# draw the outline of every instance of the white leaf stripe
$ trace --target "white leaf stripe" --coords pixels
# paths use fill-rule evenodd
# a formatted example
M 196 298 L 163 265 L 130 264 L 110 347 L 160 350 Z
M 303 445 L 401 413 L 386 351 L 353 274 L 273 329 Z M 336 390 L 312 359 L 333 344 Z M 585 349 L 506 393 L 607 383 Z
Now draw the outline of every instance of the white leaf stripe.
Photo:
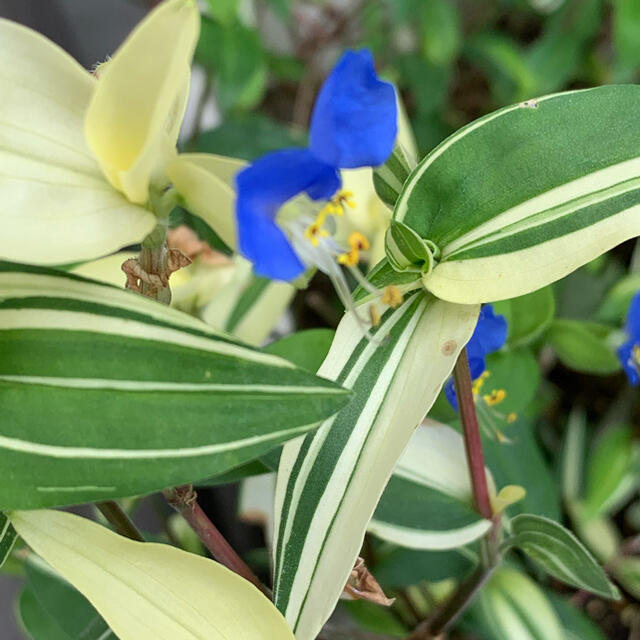
M 311 448 L 315 442 L 308 439 L 285 446 L 280 464 L 276 498 L 277 522 L 275 597 L 277 603 L 294 629 L 298 640 L 310 640 L 315 637 L 333 609 L 358 554 L 365 531 L 386 482 L 416 426 L 430 407 L 452 367 L 459 350 L 470 336 L 477 318 L 478 308 L 474 306 L 449 305 L 428 296 L 425 305 L 423 293 L 408 298 L 422 303 L 411 312 L 411 318 L 399 321 L 388 337 L 369 358 L 353 386 L 356 395 L 352 403 L 330 423 L 322 427 L 323 444 L 314 455 Z M 342 365 L 331 372 L 331 378 L 345 380 L 363 359 L 364 347 L 353 340 L 356 325 L 348 315 L 340 325 L 334 342 L 322 370 L 326 376 L 334 363 Z M 402 308 L 384 316 L 383 323 L 407 309 Z M 306 483 L 300 488 L 295 487 L 296 478 L 304 474 Z M 299 460 L 304 456 L 308 473 Z M 383 388 L 378 387 L 381 378 L 385 378 Z M 352 356 L 344 356 L 345 347 Z
M 442 255 L 443 260 L 453 257 L 466 249 L 478 247 L 525 230 L 531 229 L 574 213 L 587 205 L 597 204 L 605 201 L 613 195 L 622 195 L 638 189 L 640 185 L 640 158 L 634 158 L 591 173 L 532 198 L 504 212 L 497 215 L 449 243 L 443 248 Z
M 619 597 L 615 588 L 609 581 L 605 573 L 583 544 L 569 531 L 554 521 L 544 517 L 530 514 L 522 514 L 514 518 L 511 523 L 514 537 L 505 543 L 509 546 L 515 546 L 521 549 L 552 575 L 578 588 L 585 589 L 606 597 L 613 598 Z
M 324 387 L 264 385 L 258 384 L 232 384 L 190 383 L 126 380 L 52 377 L 35 376 L 0 375 L 0 381 L 17 382 L 24 384 L 43 385 L 81 389 L 104 389 L 133 391 L 194 392 L 231 394 L 236 393 L 245 393 L 253 396 L 261 394 L 275 395 L 282 394 L 345 394 L 339 387 L 328 389 Z
M 458 528 L 451 528 L 445 531 L 409 528 L 377 520 L 374 516 L 368 527 L 369 532 L 384 540 L 404 547 L 416 549 L 441 550 L 454 549 L 468 544 L 480 538 L 490 529 L 491 525 L 489 521 L 483 520 Z
M 10 554 L 15 542 L 17 538 L 17 534 L 8 518 L 4 513 L 0 512 L 0 568 L 2 566 Z
M 25 298 L 61 298 L 94 303 L 110 309 L 112 314 L 116 310 L 129 311 L 137 315 L 142 313 L 149 318 L 168 323 L 186 330 L 191 329 L 210 336 L 231 340 L 230 336 L 225 336 L 193 317 L 134 293 L 103 283 L 94 281 L 71 273 L 45 268 L 0 261 L 0 299 Z
M 553 95 L 536 100 L 536 109 L 524 104 L 508 107 L 477 121 L 456 133 L 425 158 L 406 182 L 393 215 L 440 249 L 440 262 L 424 280 L 425 287 L 439 297 L 454 302 L 487 302 L 518 296 L 547 285 L 623 241 L 640 234 L 640 128 L 634 114 L 640 94 L 639 86 L 619 85 Z
M 0 436 L 0 449 L 39 456 L 61 459 L 88 460 L 146 460 L 202 457 L 266 443 L 279 441 L 308 431 L 311 425 L 305 425 L 296 428 L 267 433 L 263 435 L 196 447 L 143 449 L 145 448 L 127 449 L 115 449 L 52 445 L 19 439 Z M 89 490 L 96 487 L 89 486 L 82 488 Z M 107 490 L 109 487 L 100 487 L 100 490 Z
M 423 285 L 435 295 L 445 300 L 461 303 L 496 301 L 516 297 L 532 292 L 560 279 L 619 244 L 640 234 L 640 206 L 636 206 L 577 231 L 545 241 L 539 245 L 489 257 L 474 258 L 442 262 L 429 274 L 423 278 Z
M 332 450 L 324 452 L 323 448 L 331 429 L 340 416 L 333 416 L 312 437 L 306 438 L 299 451 L 286 490 L 280 521 L 286 523 L 281 535 L 277 538 L 276 555 L 276 564 L 281 563 L 283 551 L 289 542 L 293 531 L 308 530 L 295 528 L 294 522 L 303 491 L 321 487 L 325 489 L 339 462 L 335 458 L 335 444 L 331 442 Z M 353 389 L 371 359 L 379 354 L 378 344 L 361 338 L 351 357 L 342 370 L 336 374 L 342 384 Z M 398 323 L 403 331 L 420 301 L 414 296 L 395 312 L 388 312 L 375 335 L 389 336 Z M 364 419 L 370 419 L 366 411 L 376 411 L 381 403 L 388 385 L 383 384 L 391 380 L 385 380 L 381 387 L 381 397 L 376 397 L 372 392 L 368 397 L 369 402 L 360 407 L 357 415 L 359 421 L 364 413 Z M 345 450 L 349 440 L 349 434 L 357 429 L 357 424 L 349 424 L 348 420 L 349 416 L 342 417 L 341 442 L 338 448 L 342 450 L 343 460 L 348 458 Z M 279 586 L 280 573 L 276 573 L 276 580 L 274 587 L 277 597 Z M 323 478 L 317 483 L 310 481 L 310 475 L 319 475 Z M 402 332 L 394 337 L 393 343 L 402 339 Z M 384 345 L 388 351 L 391 346 L 388 338 Z M 318 373 L 325 373 L 327 368 L 324 364 Z M 382 379 L 381 370 L 377 369 L 378 379 Z M 317 496 L 315 507 L 320 501 L 322 496 Z M 313 518 L 314 509 L 306 513 Z M 387 364 L 383 359 L 379 366 L 383 367 Z M 389 352 L 390 357 L 395 354 L 392 348 Z M 400 356 L 396 352 L 395 360 Z M 392 367 L 389 374 L 393 374 Z
M 0 488 L 0 508 L 29 508 L 74 503 L 146 493 L 174 483 L 189 482 L 218 474 L 262 454 L 286 440 L 306 432 L 347 403 L 349 394 L 334 383 L 303 371 L 284 360 L 217 335 L 198 323 L 182 322 L 182 314 L 165 316 L 157 304 L 126 292 L 54 272 L 4 263 L 0 264 L 0 352 L 0 402 L 6 419 L 0 425 L 0 465 L 5 475 Z M 95 302 L 103 290 L 116 306 Z M 63 296 L 71 288 L 73 299 Z

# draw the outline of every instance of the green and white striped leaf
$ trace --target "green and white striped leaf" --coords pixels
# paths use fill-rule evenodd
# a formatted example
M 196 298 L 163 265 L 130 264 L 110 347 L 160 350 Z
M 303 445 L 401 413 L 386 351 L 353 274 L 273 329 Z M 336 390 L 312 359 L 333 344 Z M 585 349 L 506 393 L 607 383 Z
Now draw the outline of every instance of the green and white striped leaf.
M 472 333 L 479 311 L 476 305 L 453 305 L 416 291 L 396 310 L 386 310 L 371 342 L 362 336 L 362 330 L 351 314 L 347 314 L 339 326 L 329 354 L 318 372 L 353 390 L 355 395 L 351 403 L 335 417 L 324 422 L 314 437 L 300 439 L 285 446 L 279 465 L 276 503 L 274 600 L 294 630 L 297 640 L 312 640 L 330 615 L 341 593 L 359 552 L 366 528 L 385 485 L 414 430 L 428 411 L 453 367 L 457 355 Z
M 470 481 L 467 473 L 462 473 L 467 464 L 462 436 L 450 427 L 427 420 L 413 435 L 392 476 L 384 491 L 368 528 L 369 532 L 384 540 L 402 546 L 416 549 L 439 550 L 450 549 L 469 544 L 486 533 L 492 524 L 484 519 L 473 509 Z M 495 495 L 491 475 L 487 472 L 490 485 Z
M 487 302 L 521 296 L 557 280 L 616 245 L 640 233 L 640 122 L 636 116 L 640 86 L 620 85 L 556 94 L 503 108 L 464 127 L 441 144 L 420 163 L 406 183 L 394 210 L 394 219 L 414 229 L 421 237 L 434 243 L 440 252 L 440 261 L 430 273 L 423 276 L 424 285 L 439 298 L 460 303 Z
M 385 163 L 373 170 L 373 181 L 375 190 L 379 198 L 389 207 L 393 208 L 405 183 L 411 172 L 415 167 L 415 160 L 412 160 L 400 143 L 397 143 L 392 153 Z
M 263 343 L 285 311 L 296 291 L 295 287 L 288 283 L 255 276 L 252 272 L 252 264 L 237 255 L 234 259 L 235 270 L 229 282 L 219 289 L 211 300 L 202 310 L 200 314 L 205 322 L 215 328 L 228 333 L 249 344 L 258 346 Z
M 17 534 L 14 528 L 8 518 L 4 513 L 0 512 L 0 568 L 2 566 L 10 554 L 16 540 Z
M 505 542 L 506 546 L 519 548 L 538 564 L 548 573 L 558 579 L 577 588 L 593 592 L 605 598 L 616 599 L 620 597 L 617 589 L 608 579 L 605 573 L 594 558 L 573 534 L 559 524 L 546 518 L 529 514 L 515 516 L 511 523 L 513 537 Z
M 478 627 L 485 632 L 482 636 L 496 640 L 567 640 L 560 620 L 544 593 L 527 575 L 510 568 L 501 568 L 496 571 L 478 597 L 471 610 L 473 618 L 473 631 L 479 631 Z
M 46 510 L 11 512 L 10 517 L 18 532 L 31 548 L 89 600 L 119 640 L 266 640 L 293 640 L 293 635 L 282 616 L 268 599 L 252 584 L 216 562 L 168 545 L 138 542 L 123 537 L 91 521 L 66 512 Z
M 254 458 L 281 443 L 311 429 L 346 404 L 350 394 L 332 382 L 309 374 L 281 358 L 246 347 L 191 317 L 130 292 L 47 269 L 0 263 L 0 405 L 4 414 L 0 428 L 1 508 L 8 509 L 77 503 L 140 494 L 216 475 Z

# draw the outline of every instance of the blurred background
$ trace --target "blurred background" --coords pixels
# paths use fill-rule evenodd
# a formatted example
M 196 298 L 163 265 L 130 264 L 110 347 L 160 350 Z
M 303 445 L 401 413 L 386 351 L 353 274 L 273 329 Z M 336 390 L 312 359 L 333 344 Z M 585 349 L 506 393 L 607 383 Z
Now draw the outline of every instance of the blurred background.
M 422 156 L 456 129 L 498 107 L 553 92 L 610 83 L 637 81 L 640 65 L 640 0 L 251 0 L 199 0 L 204 14 L 188 113 L 180 142 L 185 148 L 250 159 L 265 152 L 287 146 L 303 145 L 315 95 L 328 70 L 345 48 L 368 47 L 374 52 L 380 73 L 398 86 Z M 107 58 L 155 2 L 151 0 L 0 0 L 0 16 L 28 25 L 55 41 L 88 69 Z M 632 245 L 619 249 L 614 256 L 579 272 L 558 294 L 558 309 L 564 317 L 590 319 L 630 260 Z M 592 415 L 600 416 L 621 391 L 622 377 L 609 378 L 606 384 L 553 362 L 547 365 L 557 413 L 568 408 L 568 398 L 581 400 Z M 295 324 L 300 327 L 335 326 L 341 311 L 321 276 L 309 290 L 298 295 L 294 303 Z M 214 490 L 202 496 L 209 510 L 225 532 L 234 546 L 245 552 L 263 543 L 258 527 L 233 525 L 235 489 Z M 0 639 L 25 640 L 14 624 L 13 608 L 21 578 L 0 574 Z M 546 427 L 539 434 L 542 454 L 553 467 L 552 451 L 560 438 L 551 413 Z M 626 638 L 632 631 L 616 617 L 603 625 L 610 638 Z M 149 506 L 138 517 L 148 530 L 159 529 L 162 518 Z

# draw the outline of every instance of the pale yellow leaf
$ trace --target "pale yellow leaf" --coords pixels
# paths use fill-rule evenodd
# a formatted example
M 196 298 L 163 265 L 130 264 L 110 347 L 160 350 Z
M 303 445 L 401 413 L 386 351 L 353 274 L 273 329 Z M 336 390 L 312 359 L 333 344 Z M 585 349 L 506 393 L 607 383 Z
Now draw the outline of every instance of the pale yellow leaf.
M 142 204 L 147 201 L 150 182 L 154 173 L 162 173 L 164 166 L 172 157 L 186 103 L 190 76 L 190 65 L 199 33 L 199 13 L 194 0 L 168 0 L 148 15 L 129 36 L 104 68 L 86 116 L 85 132 L 89 145 L 98 159 L 104 173 L 113 186 L 124 193 L 131 202 Z
M 197 153 L 180 154 L 168 167 L 168 175 L 190 211 L 204 220 L 230 248 L 235 248 L 236 243 L 234 175 L 247 164 L 244 161 L 211 154 Z
M 10 519 L 22 538 L 57 571 L 87 597 L 121 640 L 293 640 L 293 635 L 283 618 L 271 602 L 254 586 L 214 561 L 162 544 L 133 542 L 93 522 L 66 512 L 41 510 L 10 513 Z
M 147 210 L 133 206 L 107 184 L 83 137 L 83 117 L 95 87 L 95 80 L 62 49 L 34 31 L 6 20 L 0 20 L 0 76 L 4 90 L 0 106 L 0 220 L 3 230 L 0 240 L 0 258 L 38 264 L 55 264 L 95 258 L 141 240 L 155 226 L 155 217 Z

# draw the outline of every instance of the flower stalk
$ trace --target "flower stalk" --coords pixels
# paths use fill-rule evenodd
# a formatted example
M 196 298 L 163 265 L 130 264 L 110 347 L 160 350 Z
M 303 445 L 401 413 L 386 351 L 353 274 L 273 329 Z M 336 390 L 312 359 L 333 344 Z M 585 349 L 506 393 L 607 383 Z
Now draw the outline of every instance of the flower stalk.
M 163 491 L 167 501 L 176 511 L 182 515 L 215 559 L 228 568 L 252 583 L 266 595 L 272 597 L 269 591 L 253 572 L 239 556 L 204 512 L 197 502 L 197 494 L 192 485 L 184 485 Z
M 133 522 L 119 504 L 113 500 L 95 503 L 96 508 L 100 511 L 105 518 L 113 527 L 116 532 L 123 536 L 139 542 L 145 542 L 144 538 Z
M 498 550 L 501 523 L 499 514 L 494 515 L 486 476 L 484 456 L 478 420 L 474 400 L 471 376 L 466 349 L 462 349 L 453 372 L 454 381 L 462 428 L 475 508 L 485 518 L 492 521 L 493 525 L 481 541 L 480 563 L 466 579 L 462 581 L 456 590 L 429 619 L 421 623 L 410 636 L 410 640 L 428 640 L 440 637 L 459 617 L 468 607 L 480 590 L 488 580 L 499 563 L 500 557 Z

